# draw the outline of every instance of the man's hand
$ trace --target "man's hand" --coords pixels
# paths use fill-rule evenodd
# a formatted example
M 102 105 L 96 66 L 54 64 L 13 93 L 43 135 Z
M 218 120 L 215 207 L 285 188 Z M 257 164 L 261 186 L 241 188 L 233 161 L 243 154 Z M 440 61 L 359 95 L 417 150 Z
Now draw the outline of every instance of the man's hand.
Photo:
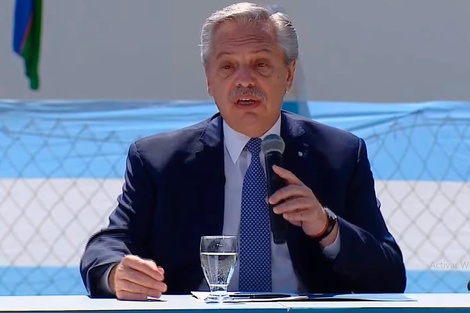
M 275 206 L 273 210 L 275 214 L 282 214 L 285 219 L 294 225 L 302 227 L 305 234 L 312 237 L 318 236 L 324 229 L 328 222 L 328 218 L 326 213 L 311 189 L 306 186 L 291 172 L 278 166 L 274 165 L 273 168 L 274 172 L 286 181 L 288 185 L 278 190 L 268 199 L 269 203 Z M 322 246 L 326 246 L 332 243 L 336 237 L 338 232 L 336 224 L 332 233 L 321 241 Z
M 123 300 L 147 300 L 147 296 L 158 298 L 168 289 L 164 281 L 164 270 L 162 267 L 158 267 L 153 260 L 146 260 L 134 255 L 127 255 L 116 265 L 111 269 L 108 279 L 110 288 L 113 290 L 117 298 Z

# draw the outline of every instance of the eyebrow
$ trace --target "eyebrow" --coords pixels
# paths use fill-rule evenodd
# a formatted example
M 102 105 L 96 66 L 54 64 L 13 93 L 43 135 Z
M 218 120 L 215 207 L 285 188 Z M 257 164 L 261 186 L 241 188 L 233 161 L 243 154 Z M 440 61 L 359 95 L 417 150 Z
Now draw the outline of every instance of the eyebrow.
M 252 54 L 256 54 L 265 52 L 266 53 L 272 54 L 272 50 L 265 48 L 257 50 L 253 52 L 252 53 Z M 227 55 L 231 55 L 236 53 L 227 52 L 223 52 L 225 51 L 218 53 L 216 56 L 216 60 L 220 59 L 222 56 Z

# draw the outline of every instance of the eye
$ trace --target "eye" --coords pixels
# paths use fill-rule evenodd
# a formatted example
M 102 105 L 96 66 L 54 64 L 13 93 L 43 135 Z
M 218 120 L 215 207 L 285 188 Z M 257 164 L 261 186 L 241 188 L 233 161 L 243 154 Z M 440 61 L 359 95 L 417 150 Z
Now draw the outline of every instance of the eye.
M 218 72 L 222 77 L 227 77 L 231 75 L 235 70 L 235 67 L 233 63 L 227 62 L 229 63 L 225 62 L 220 65 Z
M 258 67 L 263 68 L 268 66 L 269 65 L 265 62 L 258 62 L 257 65 Z

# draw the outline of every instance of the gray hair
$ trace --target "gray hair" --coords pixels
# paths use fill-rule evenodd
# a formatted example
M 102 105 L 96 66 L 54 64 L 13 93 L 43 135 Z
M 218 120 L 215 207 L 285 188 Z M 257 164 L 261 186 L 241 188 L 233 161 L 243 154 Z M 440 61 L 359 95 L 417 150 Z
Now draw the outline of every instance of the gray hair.
M 275 28 L 278 42 L 284 52 L 285 63 L 289 64 L 299 56 L 298 39 L 296 31 L 286 14 L 279 12 L 275 13 L 270 9 L 266 7 L 251 3 L 236 3 L 213 13 L 210 17 L 207 18 L 201 32 L 201 59 L 206 68 L 212 47 L 212 37 L 217 26 L 226 21 L 235 21 L 244 23 L 253 22 L 270 21 Z

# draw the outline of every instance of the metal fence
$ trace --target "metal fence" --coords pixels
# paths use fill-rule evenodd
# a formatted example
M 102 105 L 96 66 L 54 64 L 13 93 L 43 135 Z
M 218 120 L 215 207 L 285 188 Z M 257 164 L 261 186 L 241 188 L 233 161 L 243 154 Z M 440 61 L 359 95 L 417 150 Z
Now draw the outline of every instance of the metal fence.
M 109 117 L 99 119 L 68 112 L 38 113 L 37 107 L 23 109 L 21 113 L 4 110 L 0 117 L 0 295 L 39 294 L 82 294 L 86 292 L 79 277 L 78 266 L 79 259 L 89 236 L 107 223 L 107 217 L 114 207 L 121 187 L 127 149 L 133 140 L 155 132 L 155 129 L 130 123 L 118 129 L 108 123 Z M 457 117 L 454 112 L 450 111 L 437 122 L 422 112 L 382 121 L 378 127 L 351 126 L 350 130 L 362 136 L 367 142 L 378 195 L 382 203 L 382 210 L 390 230 L 402 247 L 408 272 L 408 292 L 434 292 L 438 291 L 463 292 L 470 277 L 470 219 L 469 215 L 470 191 L 470 120 Z M 180 115 L 189 116 L 188 108 L 183 107 Z
M 408 273 L 408 290 L 415 292 L 467 292 L 467 284 L 470 278 L 470 245 L 469 240 L 470 230 L 470 115 L 463 115 L 458 111 L 444 111 L 435 116 L 432 111 L 418 111 L 390 122 L 384 127 L 371 129 L 365 140 L 372 149 L 369 154 L 374 174 L 383 179 L 376 181 L 376 191 L 383 204 L 382 208 L 387 224 L 402 248 Z

